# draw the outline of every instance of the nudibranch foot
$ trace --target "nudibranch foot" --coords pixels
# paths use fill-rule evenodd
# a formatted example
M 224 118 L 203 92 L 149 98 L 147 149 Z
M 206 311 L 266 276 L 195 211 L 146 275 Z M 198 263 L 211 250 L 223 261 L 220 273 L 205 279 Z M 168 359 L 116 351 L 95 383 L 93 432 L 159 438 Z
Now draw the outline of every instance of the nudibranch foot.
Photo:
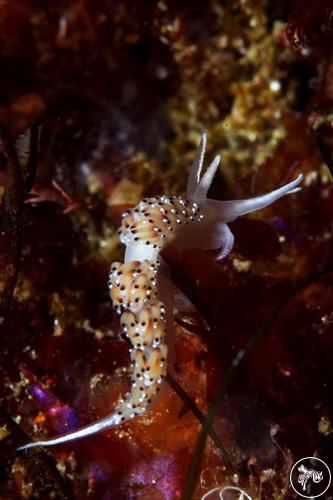
M 172 351 L 172 344 L 168 350 L 167 340 L 172 338 L 173 299 L 170 278 L 159 252 L 172 241 L 178 248 L 196 248 L 219 249 L 218 259 L 223 259 L 231 252 L 235 239 L 227 224 L 238 217 L 263 208 L 284 196 L 299 191 L 303 175 L 301 174 L 293 181 L 269 193 L 248 200 L 222 201 L 207 199 L 208 191 L 221 159 L 218 154 L 202 176 L 201 175 L 207 139 L 205 131 L 188 178 L 186 199 L 179 196 L 159 196 L 144 199 L 135 207 L 125 212 L 118 232 L 120 240 L 126 247 L 124 263 L 114 262 L 111 266 L 109 281 L 111 300 L 115 309 L 121 316 L 120 321 L 124 332 L 131 344 L 131 390 L 118 403 L 114 413 L 98 421 L 80 429 L 57 437 L 21 446 L 18 450 L 23 450 L 37 446 L 51 446 L 79 439 L 102 431 L 121 424 L 144 413 L 157 394 L 166 375 L 167 359 Z

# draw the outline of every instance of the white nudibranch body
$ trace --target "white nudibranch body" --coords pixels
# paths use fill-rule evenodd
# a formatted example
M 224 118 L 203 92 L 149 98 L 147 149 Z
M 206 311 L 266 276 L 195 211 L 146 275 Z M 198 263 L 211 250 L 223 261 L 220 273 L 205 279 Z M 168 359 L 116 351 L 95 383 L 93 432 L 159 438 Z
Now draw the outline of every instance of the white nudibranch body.
M 247 200 L 221 201 L 207 199 L 207 193 L 220 161 L 220 156 L 217 156 L 201 177 L 207 135 L 203 133 L 198 152 L 189 175 L 186 199 L 179 196 L 160 196 L 144 199 L 135 207 L 125 212 L 118 232 L 120 240 L 126 247 L 124 263 L 114 262 L 111 266 L 109 285 L 113 306 L 121 316 L 120 321 L 124 332 L 132 344 L 130 355 L 132 363 L 131 375 L 132 383 L 130 392 L 119 401 L 114 413 L 94 423 L 75 431 L 53 438 L 28 444 L 18 449 L 25 449 L 37 446 L 49 446 L 64 443 L 84 437 L 121 424 L 144 412 L 159 390 L 166 373 L 168 350 L 166 341 L 167 331 L 167 314 L 172 315 L 172 311 L 165 310 L 167 302 L 164 298 L 163 286 L 158 287 L 159 276 L 158 271 L 162 264 L 159 253 L 171 240 L 179 248 L 199 248 L 220 249 L 218 258 L 221 259 L 227 256 L 233 247 L 234 237 L 227 224 L 240 216 L 265 207 L 285 195 L 297 192 L 303 178 L 302 174 L 291 182 L 267 194 Z

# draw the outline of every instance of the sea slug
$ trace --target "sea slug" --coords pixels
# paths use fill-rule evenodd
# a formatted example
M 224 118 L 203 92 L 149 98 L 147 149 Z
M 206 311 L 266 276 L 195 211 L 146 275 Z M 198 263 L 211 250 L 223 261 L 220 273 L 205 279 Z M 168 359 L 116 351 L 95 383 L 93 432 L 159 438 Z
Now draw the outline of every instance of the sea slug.
M 219 201 L 207 198 L 207 193 L 219 164 L 221 156 L 217 155 L 203 175 L 201 174 L 206 145 L 206 133 L 203 133 L 198 152 L 189 175 L 186 198 L 179 196 L 158 196 L 144 199 L 135 207 L 124 212 L 119 233 L 120 240 L 126 247 L 124 263 L 114 262 L 111 266 L 109 285 L 113 306 L 121 316 L 120 320 L 122 328 L 132 344 L 130 355 L 132 363 L 132 383 L 130 392 L 118 403 L 115 412 L 98 421 L 80 429 L 54 438 L 28 444 L 19 448 L 21 450 L 37 446 L 50 446 L 75 440 L 121 424 L 145 412 L 148 406 L 159 390 L 166 373 L 168 350 L 167 341 L 167 314 L 172 315 L 172 311 L 164 298 L 166 286 L 161 286 L 161 281 L 165 276 L 164 265 L 159 254 L 162 249 L 172 241 L 179 249 L 184 247 L 219 249 L 218 259 L 226 257 L 233 247 L 234 237 L 227 223 L 243 215 L 265 207 L 285 195 L 299 191 L 303 175 L 301 174 L 293 181 L 267 194 L 247 200 Z

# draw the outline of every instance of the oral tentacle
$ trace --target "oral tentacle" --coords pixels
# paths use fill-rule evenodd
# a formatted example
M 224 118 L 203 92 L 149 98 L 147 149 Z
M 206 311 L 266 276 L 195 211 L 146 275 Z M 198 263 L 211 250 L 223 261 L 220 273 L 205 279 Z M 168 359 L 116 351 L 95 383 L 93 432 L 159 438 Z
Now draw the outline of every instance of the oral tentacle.
M 304 177 L 302 173 L 298 177 L 289 183 L 273 191 L 257 197 L 243 200 L 239 200 L 221 201 L 208 199 L 206 203 L 207 209 L 213 209 L 215 214 L 213 216 L 226 223 L 230 222 L 236 219 L 236 218 L 247 214 L 264 208 L 278 200 L 280 198 L 286 195 L 296 193 L 301 189 L 300 184 Z

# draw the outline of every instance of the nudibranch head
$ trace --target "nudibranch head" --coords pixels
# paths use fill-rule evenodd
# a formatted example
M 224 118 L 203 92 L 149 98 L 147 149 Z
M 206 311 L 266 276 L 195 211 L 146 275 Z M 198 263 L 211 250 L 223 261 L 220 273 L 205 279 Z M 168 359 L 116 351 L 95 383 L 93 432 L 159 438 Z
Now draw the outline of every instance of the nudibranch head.
M 203 219 L 203 215 L 199 206 L 195 201 L 184 199 L 178 196 L 159 196 L 152 198 L 147 198 L 143 200 L 134 208 L 128 210 L 124 213 L 121 226 L 118 232 L 120 240 L 126 247 L 125 262 L 130 262 L 136 259 L 140 261 L 145 260 L 156 260 L 159 252 L 166 244 L 173 240 L 182 225 L 195 222 L 199 222 Z
M 205 131 L 202 136 L 198 151 L 189 175 L 187 186 L 187 198 L 192 202 L 198 204 L 201 210 L 202 219 L 202 223 L 199 230 L 190 226 L 184 227 L 178 233 L 174 243 L 179 249 L 189 248 L 220 249 L 217 259 L 225 258 L 233 248 L 234 241 L 234 237 L 227 224 L 238 217 L 266 207 L 284 195 L 295 193 L 301 189 L 300 184 L 304 178 L 302 173 L 296 179 L 285 185 L 269 193 L 249 199 L 241 200 L 220 201 L 207 198 L 208 191 L 220 162 L 221 158 L 218 154 L 202 176 L 202 171 L 207 139 Z

